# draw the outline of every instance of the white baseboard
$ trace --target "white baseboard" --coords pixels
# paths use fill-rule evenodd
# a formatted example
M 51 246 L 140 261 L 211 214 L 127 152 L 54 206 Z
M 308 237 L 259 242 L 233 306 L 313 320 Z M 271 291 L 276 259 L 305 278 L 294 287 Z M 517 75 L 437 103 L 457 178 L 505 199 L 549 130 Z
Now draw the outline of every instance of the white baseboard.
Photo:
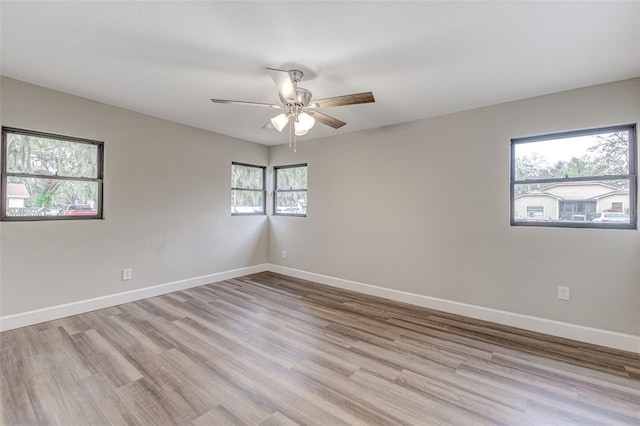
M 640 353 L 640 336 L 631 335 L 551 320 L 447 300 L 381 287 L 295 269 L 273 264 L 268 264 L 269 271 L 289 276 L 375 296 L 459 315 L 492 322 L 555 336 L 632 352 Z
M 535 317 L 447 300 L 371 285 L 272 264 L 261 264 L 158 285 L 71 303 L 0 317 L 0 332 L 75 315 L 190 288 L 265 271 L 269 271 L 357 292 L 482 320 L 488 321 L 550 335 L 633 352 L 640 353 L 640 336 L 631 335 Z
M 0 317 L 0 331 L 4 331 L 31 325 L 75 315 L 143 299 L 199 286 L 268 270 L 268 264 L 261 264 L 252 266 L 216 273 L 158 285 L 100 297 L 40 309 L 17 314 Z

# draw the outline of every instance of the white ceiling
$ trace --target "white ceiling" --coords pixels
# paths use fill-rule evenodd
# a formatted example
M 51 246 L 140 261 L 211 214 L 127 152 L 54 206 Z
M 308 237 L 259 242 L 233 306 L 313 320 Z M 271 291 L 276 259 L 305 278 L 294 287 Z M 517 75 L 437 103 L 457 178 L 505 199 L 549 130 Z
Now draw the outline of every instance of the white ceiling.
M 330 108 L 322 111 L 349 124 L 338 130 L 318 124 L 303 140 L 385 126 L 553 92 L 640 76 L 640 2 L 327 2 L 193 2 L 0 2 L 1 31 L 1 71 L 2 75 L 203 129 L 267 145 L 288 143 L 287 134 L 261 128 L 277 111 L 265 108 L 210 103 L 210 97 L 279 104 L 277 89 L 263 67 L 302 69 L 305 73 L 300 86 L 309 89 L 316 99 L 372 90 L 377 103 Z

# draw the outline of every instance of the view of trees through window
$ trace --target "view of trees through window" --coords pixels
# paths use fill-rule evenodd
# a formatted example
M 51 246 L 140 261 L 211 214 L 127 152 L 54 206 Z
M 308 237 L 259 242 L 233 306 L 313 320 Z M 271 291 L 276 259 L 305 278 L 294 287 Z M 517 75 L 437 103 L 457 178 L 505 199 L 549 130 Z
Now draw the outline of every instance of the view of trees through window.
M 513 191 L 512 208 L 512 222 L 560 222 L 570 226 L 577 222 L 634 224 L 635 210 L 636 139 L 635 126 L 622 127 L 512 140 L 512 187 Z M 608 220 L 603 212 L 622 213 L 614 220 Z
M 302 216 L 306 215 L 307 209 L 307 164 L 300 165 L 275 167 L 275 200 L 274 213 L 285 215 L 298 215 Z
M 231 214 L 265 214 L 265 168 L 261 166 L 255 166 L 238 163 L 232 163 L 232 181 L 231 204 Z
M 4 181 L 3 218 L 19 217 L 84 216 L 98 217 L 102 177 L 102 143 L 12 129 L 2 128 L 4 165 L 3 176 Z

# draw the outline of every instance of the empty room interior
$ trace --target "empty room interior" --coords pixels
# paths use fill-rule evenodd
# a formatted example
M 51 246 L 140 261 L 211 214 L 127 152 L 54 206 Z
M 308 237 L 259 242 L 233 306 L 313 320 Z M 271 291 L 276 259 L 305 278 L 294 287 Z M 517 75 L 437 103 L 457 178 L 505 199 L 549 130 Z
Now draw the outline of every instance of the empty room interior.
M 0 222 L 0 425 L 495 425 L 640 425 L 640 234 L 638 230 L 638 123 L 640 119 L 640 2 L 423 2 L 383 1 L 91 2 L 1 1 L 0 6 L 0 122 L 2 126 Z

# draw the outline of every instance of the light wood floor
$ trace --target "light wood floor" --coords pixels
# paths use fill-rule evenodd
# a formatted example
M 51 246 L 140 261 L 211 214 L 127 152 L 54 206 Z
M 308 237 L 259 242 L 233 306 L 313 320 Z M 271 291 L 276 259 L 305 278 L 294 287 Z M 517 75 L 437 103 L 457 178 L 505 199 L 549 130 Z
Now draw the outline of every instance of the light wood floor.
M 640 424 L 640 355 L 586 345 L 365 296 L 271 273 L 261 273 L 11 331 L 0 334 L 2 425 L 193 424 L 197 425 L 386 424 L 454 424 L 459 425 Z

